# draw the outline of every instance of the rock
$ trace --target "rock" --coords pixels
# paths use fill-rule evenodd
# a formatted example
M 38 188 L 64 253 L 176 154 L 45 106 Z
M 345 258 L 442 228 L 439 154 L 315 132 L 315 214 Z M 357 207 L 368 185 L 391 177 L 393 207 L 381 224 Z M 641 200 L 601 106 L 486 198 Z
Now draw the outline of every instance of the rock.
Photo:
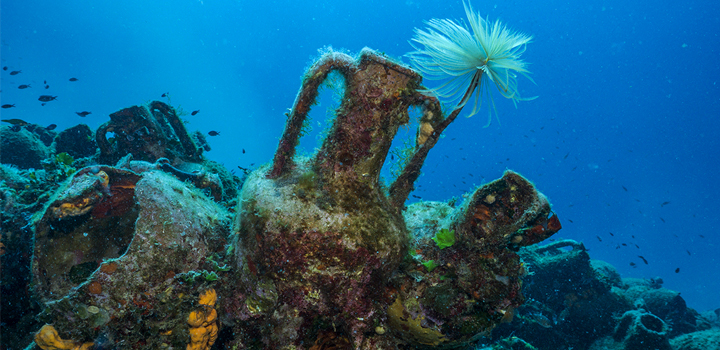
M 616 268 L 612 265 L 604 261 L 594 259 L 590 261 L 592 267 L 595 272 L 597 277 L 602 280 L 611 285 L 617 287 L 621 286 L 622 282 L 621 277 Z
M 712 329 L 703 331 L 695 332 L 679 336 L 670 341 L 673 350 L 701 350 L 720 349 L 720 329 Z
M 76 159 L 92 156 L 97 152 L 97 146 L 94 139 L 94 134 L 88 126 L 84 124 L 78 124 L 59 133 L 55 140 L 55 149 L 56 153 L 67 153 Z
M 4 164 L 9 164 L 14 165 L 22 169 L 42 169 L 41 161 L 49 156 L 49 150 L 37 135 L 23 128 L 18 131 L 13 131 L 9 126 L 0 126 L 0 150 L 2 150 L 0 161 Z

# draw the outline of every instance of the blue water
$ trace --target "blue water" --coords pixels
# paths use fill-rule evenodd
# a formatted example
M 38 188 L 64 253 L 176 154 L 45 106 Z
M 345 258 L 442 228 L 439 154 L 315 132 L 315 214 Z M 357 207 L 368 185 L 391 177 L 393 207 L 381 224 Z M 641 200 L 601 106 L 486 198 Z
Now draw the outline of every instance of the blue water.
M 499 18 L 510 27 L 535 36 L 524 55 L 537 86 L 520 77 L 521 94 L 540 97 L 517 107 L 495 94 L 500 121 L 485 129 L 486 114 L 457 118 L 428 158 L 415 195 L 425 200 L 445 200 L 471 191 L 475 186 L 499 177 L 510 168 L 530 178 L 551 200 L 565 228 L 554 238 L 583 240 L 592 257 L 613 263 L 624 277 L 662 277 L 666 287 L 680 291 L 690 306 L 701 311 L 720 307 L 720 234 L 720 183 L 720 118 L 720 3 L 716 1 L 545 1 L 473 1 L 473 7 L 492 20 Z M 408 42 L 415 27 L 425 27 L 423 21 L 433 18 L 463 19 L 464 11 L 461 1 L 345 1 L 339 2 L 188 0 L 156 1 L 32 1 L 6 0 L 1 2 L 2 59 L 2 104 L 11 103 L 18 107 L 2 110 L 2 119 L 19 118 L 38 124 L 59 124 L 59 130 L 83 122 L 96 129 L 113 111 L 152 100 L 169 91 L 171 104 L 188 112 L 200 109 L 196 116 L 185 115 L 190 130 L 219 131 L 221 136 L 209 138 L 213 150 L 206 155 L 230 168 L 251 167 L 270 161 L 285 122 L 284 112 L 292 105 L 303 71 L 325 46 L 357 53 L 364 45 L 398 58 L 412 49 Z M 322 130 L 327 108 L 333 105 L 330 92 L 313 111 L 315 131 Z M 37 99 L 42 93 L 59 97 L 43 107 Z M 317 142 L 311 135 L 302 145 L 309 153 Z M 31 84 L 31 89 L 18 90 L 19 84 Z M 92 111 L 85 119 L 74 112 Z M 9 76 L 11 70 L 23 70 L 19 75 Z

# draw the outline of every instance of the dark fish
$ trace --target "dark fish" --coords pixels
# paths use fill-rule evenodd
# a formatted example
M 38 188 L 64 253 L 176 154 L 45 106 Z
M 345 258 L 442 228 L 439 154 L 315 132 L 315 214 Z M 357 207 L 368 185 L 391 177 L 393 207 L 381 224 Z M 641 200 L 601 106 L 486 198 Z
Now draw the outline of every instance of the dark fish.
M 9 74 L 12 75 L 16 75 L 22 72 L 20 71 L 22 70 L 17 70 L 19 71 L 13 71 Z
M 660 219 L 664 224 L 665 222 L 665 221 L 661 216 Z
M 218 136 L 220 133 L 216 131 L 210 131 L 209 130 L 208 135 L 213 136 Z
M 621 186 L 627 193 L 628 189 L 624 186 Z
M 636 264 L 633 262 L 628 263 L 631 265 L 629 266 L 636 267 Z
M 69 79 L 69 81 L 74 82 L 74 81 L 78 81 L 78 79 L 73 77 Z
M 575 167 L 570 171 L 573 171 L 577 169 L 577 165 L 576 167 Z
M 613 236 L 615 235 L 611 232 L 608 233 L 612 236 Z
M 45 106 L 47 104 L 45 103 L 41 103 L 41 106 Z
M 675 273 L 679 273 L 680 272 L 680 268 L 676 268 L 675 271 Z
M 44 102 L 48 102 L 56 99 L 57 97 L 58 96 L 42 95 L 38 98 L 39 101 Z
M 569 151 L 563 158 L 563 159 L 567 159 L 569 155 Z
M 169 93 L 164 93 L 160 96 L 163 97 L 167 97 Z
M 43 84 L 47 84 L 47 82 L 48 81 L 44 80 Z
M 636 244 L 633 245 L 637 246 L 635 247 L 639 249 L 639 246 Z
M 602 239 L 598 236 L 596 236 L 599 242 L 602 242 Z
M 243 155 L 244 154 L 246 153 L 246 152 L 244 148 L 242 150 Z
M 20 119 L 3 119 L 2 122 L 6 122 L 11 124 L 13 125 L 24 126 L 28 124 L 28 123 Z
M 192 112 L 191 113 L 192 117 L 193 116 L 199 113 L 200 110 L 196 110 Z
M 703 235 L 698 235 L 702 238 L 705 238 L 705 236 Z
M 29 85 L 31 84 L 24 84 L 19 86 L 18 85 L 18 89 L 24 89 L 32 87 Z
M 573 221 L 569 219 L 566 219 L 571 223 L 573 223 Z
M 57 125 L 55 124 L 51 124 L 47 126 L 46 129 L 47 130 L 52 130 L 56 129 Z
M 417 199 L 421 199 L 421 197 L 416 195 L 413 195 L 411 196 Z
M 670 204 L 670 202 L 668 201 L 664 202 L 660 205 L 662 207 L 668 204 Z
M 622 246 L 627 246 L 627 244 L 625 243 L 621 243 Z
M 45 89 L 49 89 L 49 85 L 45 85 Z
M 648 262 L 643 256 L 642 256 L 638 256 L 647 266 Z
M 91 112 L 85 111 L 81 112 L 77 112 L 75 113 L 81 117 L 85 117 L 90 114 L 91 114 Z
M 7 68 L 9 67 L 5 66 L 4 65 L 3 70 L 7 71 L 9 69 Z
M 691 252 L 688 250 L 686 250 L 687 254 L 690 255 L 691 255 Z
M 10 108 L 16 107 L 15 106 L 15 104 L 3 104 L 1 107 L 5 109 Z

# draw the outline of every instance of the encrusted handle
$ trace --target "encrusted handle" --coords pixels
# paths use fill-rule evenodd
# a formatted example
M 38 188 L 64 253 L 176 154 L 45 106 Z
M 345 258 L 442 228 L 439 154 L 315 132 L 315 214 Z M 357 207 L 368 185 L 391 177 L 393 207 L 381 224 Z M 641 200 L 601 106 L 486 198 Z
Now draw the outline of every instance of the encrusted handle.
M 293 158 L 299 141 L 302 126 L 319 92 L 319 87 L 331 72 L 335 70 L 339 71 L 346 78 L 355 68 L 353 58 L 346 54 L 335 52 L 329 52 L 319 59 L 308 71 L 303 79 L 302 86 L 296 97 L 292 110 L 288 115 L 288 120 L 273 161 L 273 168 L 268 176 L 270 178 L 276 178 L 293 168 L 294 164 Z

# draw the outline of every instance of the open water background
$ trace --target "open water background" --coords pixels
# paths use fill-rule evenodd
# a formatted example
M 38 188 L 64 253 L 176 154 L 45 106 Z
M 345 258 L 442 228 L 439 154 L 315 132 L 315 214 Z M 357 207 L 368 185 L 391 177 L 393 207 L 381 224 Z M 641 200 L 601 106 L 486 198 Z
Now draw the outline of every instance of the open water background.
M 529 178 L 549 197 L 565 228 L 555 238 L 583 241 L 593 257 L 613 263 L 624 277 L 661 277 L 668 288 L 680 291 L 690 306 L 700 310 L 720 308 L 720 159 L 720 1 L 472 1 L 477 12 L 535 37 L 524 55 L 537 86 L 520 77 L 521 94 L 540 98 L 514 106 L 511 102 L 495 96 L 500 121 L 484 129 L 486 114 L 456 120 L 428 158 L 414 195 L 426 200 L 445 200 L 466 193 L 512 168 Z M 432 18 L 465 19 L 461 1 L 231 1 L 227 0 L 97 1 L 4 0 L 1 4 L 1 65 L 10 67 L 1 73 L 1 101 L 18 107 L 0 111 L 3 119 L 18 118 L 37 124 L 59 124 L 58 130 L 83 122 L 95 129 L 114 111 L 155 99 L 169 91 L 171 104 L 186 111 L 201 110 L 196 116 L 185 115 L 189 130 L 220 131 L 220 136 L 209 138 L 213 150 L 206 155 L 237 171 L 237 166 L 252 168 L 271 160 L 284 124 L 284 113 L 292 104 L 305 68 L 328 46 L 355 54 L 367 46 L 397 58 L 412 50 L 408 42 L 415 28 Z M 314 132 L 303 140 L 302 149 L 312 153 L 333 102 L 333 89 L 326 89 L 312 113 Z M 42 93 L 59 97 L 43 107 L 37 99 Z M 407 130 L 397 136 L 408 138 L 414 133 Z M 85 119 L 74 112 L 92 111 Z M 19 84 L 32 84 L 30 89 L 18 90 Z M 21 74 L 9 76 L 11 70 L 22 70 Z

